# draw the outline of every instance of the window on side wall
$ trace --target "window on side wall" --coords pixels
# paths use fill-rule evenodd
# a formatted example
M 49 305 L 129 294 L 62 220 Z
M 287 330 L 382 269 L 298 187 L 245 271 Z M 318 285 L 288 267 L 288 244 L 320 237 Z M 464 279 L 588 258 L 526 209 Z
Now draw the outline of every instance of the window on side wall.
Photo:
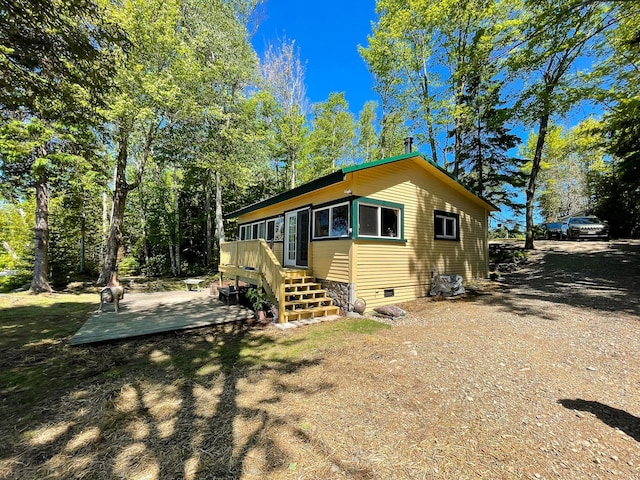
M 390 238 L 401 239 L 401 209 L 387 206 L 359 203 L 358 208 L 358 235 L 361 237 L 371 237 Z
M 337 204 L 313 211 L 313 239 L 335 238 L 348 237 L 349 233 L 349 207 L 348 203 Z
M 445 211 L 435 210 L 434 213 L 434 239 L 453 240 L 460 241 L 459 226 L 459 214 Z

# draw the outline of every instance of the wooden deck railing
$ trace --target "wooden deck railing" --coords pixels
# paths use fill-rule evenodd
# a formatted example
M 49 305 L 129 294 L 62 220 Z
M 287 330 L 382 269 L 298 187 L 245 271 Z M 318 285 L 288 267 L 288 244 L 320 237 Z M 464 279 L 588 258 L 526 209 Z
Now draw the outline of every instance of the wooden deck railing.
M 220 266 L 231 266 L 239 268 L 247 268 L 255 269 L 262 281 L 260 287 L 264 286 L 269 293 L 274 296 L 278 305 L 279 313 L 279 321 L 284 321 L 284 304 L 285 298 L 284 294 L 285 290 L 284 283 L 285 271 L 269 246 L 264 239 L 227 242 L 220 244 Z

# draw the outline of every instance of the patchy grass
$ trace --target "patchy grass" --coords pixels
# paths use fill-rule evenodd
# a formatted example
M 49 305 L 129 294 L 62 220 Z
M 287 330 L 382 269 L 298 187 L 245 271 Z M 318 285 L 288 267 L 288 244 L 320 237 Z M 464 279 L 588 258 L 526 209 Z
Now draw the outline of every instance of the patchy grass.
M 0 394 L 4 397 L 8 395 L 15 396 L 15 402 L 4 401 L 0 406 L 0 411 L 10 417 L 28 415 L 30 407 L 58 392 L 63 391 L 75 383 L 78 374 L 82 372 L 83 364 L 78 364 L 73 356 L 64 355 L 66 340 L 79 329 L 95 306 L 95 295 L 65 295 L 55 294 L 31 295 L 22 293 L 0 296 Z
M 91 346 L 70 347 L 66 343 L 96 307 L 95 295 L 50 294 L 44 295 L 13 294 L 0 296 L 0 417 L 13 420 L 0 425 L 0 478 L 81 478 L 111 478 L 115 475 L 130 478 L 176 478 L 184 476 L 184 462 L 174 456 L 183 448 L 171 449 L 167 462 L 178 462 L 166 474 L 158 472 L 146 455 L 149 448 L 162 455 L 165 439 L 177 435 L 185 442 L 202 429 L 201 416 L 211 418 L 225 433 L 215 447 L 223 450 L 226 443 L 233 446 L 235 438 L 226 433 L 242 409 L 259 409 L 259 397 L 273 402 L 285 391 L 298 390 L 281 382 L 282 375 L 294 374 L 321 363 L 324 356 L 363 336 L 373 335 L 390 327 L 364 318 L 324 323 L 284 334 L 274 329 L 252 330 L 244 325 L 208 328 Z M 229 461 L 241 466 L 230 453 L 222 451 L 205 462 L 210 468 L 226 470 Z M 263 384 L 262 389 L 250 395 L 246 407 L 237 405 L 240 387 L 245 382 Z M 241 436 L 249 435 L 255 424 L 253 420 L 239 430 Z M 112 466 L 103 473 L 95 473 L 105 461 Z M 145 439 L 143 449 L 134 439 Z

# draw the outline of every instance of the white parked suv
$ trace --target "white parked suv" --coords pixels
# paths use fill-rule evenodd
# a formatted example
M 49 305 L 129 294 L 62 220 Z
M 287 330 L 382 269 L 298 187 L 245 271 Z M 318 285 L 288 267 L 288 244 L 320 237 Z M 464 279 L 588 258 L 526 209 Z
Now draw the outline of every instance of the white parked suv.
M 562 225 L 562 238 L 571 240 L 586 239 L 600 239 L 609 240 L 609 225 L 605 222 L 594 216 L 582 216 L 580 217 L 571 217 Z

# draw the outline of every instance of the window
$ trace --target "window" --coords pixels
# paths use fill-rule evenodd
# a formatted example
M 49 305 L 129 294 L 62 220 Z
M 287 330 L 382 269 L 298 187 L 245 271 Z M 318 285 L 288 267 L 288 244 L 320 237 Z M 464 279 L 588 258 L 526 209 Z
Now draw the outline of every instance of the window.
M 373 205 L 361 203 L 358 206 L 358 236 L 372 237 L 401 238 L 401 209 L 379 205 Z
M 245 225 L 241 225 L 239 231 L 239 239 L 242 240 L 247 240 L 247 235 L 249 228 L 249 226 Z
M 330 222 L 329 218 L 330 214 L 330 209 L 327 208 L 322 210 L 314 211 L 314 238 L 324 238 L 329 237 L 329 228 Z
M 265 239 L 268 241 L 283 241 L 283 235 L 284 217 L 277 217 L 266 221 L 266 235 Z
M 278 217 L 275 222 L 274 231 L 274 240 L 277 241 L 283 241 L 284 239 L 284 217 Z
M 459 233 L 459 215 L 455 213 L 436 210 L 434 212 L 434 239 L 456 240 L 460 240 Z
M 275 229 L 275 219 L 271 220 L 267 220 L 266 223 L 266 237 L 265 237 L 267 241 L 272 241 L 274 237 Z
M 349 232 L 348 230 L 349 222 L 349 207 L 348 203 L 342 203 L 313 211 L 313 239 L 332 238 L 347 237 Z

